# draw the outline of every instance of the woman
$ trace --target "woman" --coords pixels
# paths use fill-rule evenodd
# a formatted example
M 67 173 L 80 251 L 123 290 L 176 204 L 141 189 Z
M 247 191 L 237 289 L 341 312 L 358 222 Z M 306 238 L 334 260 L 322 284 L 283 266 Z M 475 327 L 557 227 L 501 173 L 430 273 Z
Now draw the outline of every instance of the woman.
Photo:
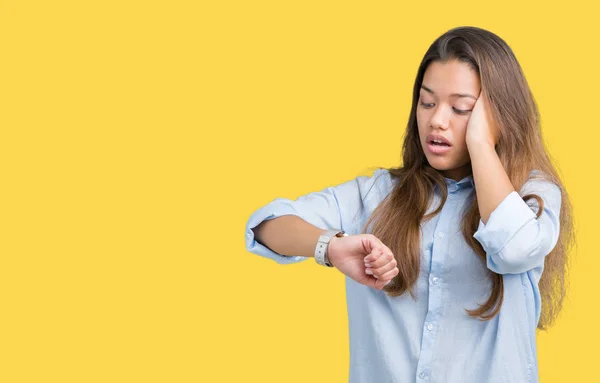
M 520 66 L 509 46 L 497 35 L 476 27 L 461 27 L 447 31 L 431 45 L 420 64 L 413 92 L 413 102 L 403 146 L 403 166 L 378 170 L 370 177 L 361 177 L 293 200 L 278 198 L 252 214 L 245 229 L 247 250 L 289 265 L 312 256 L 321 264 L 334 267 L 345 274 L 350 333 L 350 382 L 538 382 L 536 328 L 545 329 L 553 323 L 563 304 L 568 250 L 574 239 L 569 197 L 548 156 L 542 139 L 537 107 Z

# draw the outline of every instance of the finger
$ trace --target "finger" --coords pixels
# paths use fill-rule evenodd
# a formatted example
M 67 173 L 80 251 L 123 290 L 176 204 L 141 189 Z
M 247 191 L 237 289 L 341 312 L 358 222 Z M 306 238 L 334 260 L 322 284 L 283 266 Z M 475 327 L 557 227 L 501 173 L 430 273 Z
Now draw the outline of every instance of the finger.
M 378 258 L 380 254 L 385 253 L 392 253 L 392 251 L 384 244 L 375 237 L 373 237 L 374 239 L 377 243 L 372 245 L 374 246 L 373 247 L 371 253 L 365 257 L 365 262 L 371 262 Z
M 371 263 L 377 259 L 383 253 L 383 249 L 380 245 L 379 247 L 372 249 L 372 251 L 364 257 L 364 262 L 367 263 Z
M 369 275 L 367 275 L 367 277 L 366 281 L 360 283 L 370 287 L 376 288 L 378 287 L 376 287 L 379 280 Z
M 379 278 L 387 272 L 391 271 L 392 270 L 397 267 L 397 260 L 393 259 L 389 261 L 389 262 L 382 266 L 378 268 L 372 269 L 372 275 L 378 278 Z
M 390 280 L 385 280 L 380 279 L 376 280 L 374 287 L 379 290 L 382 290 L 385 286 L 386 285 L 392 281 Z
M 361 237 L 362 241 L 363 247 L 369 254 L 369 255 L 374 254 L 375 256 L 371 258 L 371 260 L 375 259 L 377 255 L 377 250 L 382 249 L 380 248 L 385 248 L 385 245 L 375 236 L 371 234 L 367 234 Z
M 393 268 L 393 269 L 381 275 L 378 279 L 386 282 L 387 283 L 388 281 L 393 279 L 399 273 L 399 269 L 396 267 Z
M 394 259 L 394 258 L 391 252 L 386 251 L 382 251 L 380 255 L 373 261 L 365 261 L 365 266 L 371 268 L 376 269 L 385 265 Z

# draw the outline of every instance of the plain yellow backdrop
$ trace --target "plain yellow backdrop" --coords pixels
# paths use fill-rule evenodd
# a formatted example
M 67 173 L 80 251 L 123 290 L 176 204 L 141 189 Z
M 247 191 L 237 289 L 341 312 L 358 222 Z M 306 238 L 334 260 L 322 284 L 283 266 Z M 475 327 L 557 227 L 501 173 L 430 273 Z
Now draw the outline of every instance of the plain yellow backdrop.
M 599 259 L 594 241 L 599 211 L 596 203 L 598 151 L 598 10 L 582 0 L 559 3 L 512 1 L 499 2 L 301 1 L 2 1 L 0 7 L 0 194 L 0 382 L 346 382 L 348 377 L 348 335 L 343 275 L 309 261 L 287 267 L 245 251 L 245 221 L 254 210 L 277 197 L 292 198 L 369 173 L 371 167 L 399 165 L 401 138 L 408 116 L 413 80 L 424 52 L 437 36 L 457 25 L 474 25 L 494 31 L 507 41 L 518 57 L 541 110 L 544 137 L 571 194 L 577 220 L 579 247 L 573 254 L 570 294 L 556 326 L 538 337 L 541 382 L 590 382 L 597 375 Z

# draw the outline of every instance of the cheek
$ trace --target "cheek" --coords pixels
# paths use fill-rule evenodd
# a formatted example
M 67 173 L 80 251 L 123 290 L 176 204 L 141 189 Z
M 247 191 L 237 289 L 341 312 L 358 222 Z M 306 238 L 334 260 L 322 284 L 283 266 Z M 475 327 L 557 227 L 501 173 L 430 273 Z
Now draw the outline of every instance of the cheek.
M 422 137 L 424 133 L 426 124 L 427 123 L 426 120 L 422 114 L 423 113 L 417 113 L 416 120 L 417 118 L 417 124 L 418 128 L 419 136 Z
M 420 107 L 418 110 L 417 108 L 416 116 L 418 124 L 421 127 L 425 123 L 426 117 L 424 114 L 422 109 Z

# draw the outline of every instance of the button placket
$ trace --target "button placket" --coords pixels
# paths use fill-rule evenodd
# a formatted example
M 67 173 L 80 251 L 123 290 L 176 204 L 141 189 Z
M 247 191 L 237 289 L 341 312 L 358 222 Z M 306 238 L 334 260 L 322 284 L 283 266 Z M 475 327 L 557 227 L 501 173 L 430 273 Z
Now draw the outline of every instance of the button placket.
M 453 197 L 449 197 L 446 204 L 442 207 L 437 224 L 433 231 L 433 241 L 430 253 L 424 252 L 429 256 L 430 262 L 429 282 L 428 307 L 424 320 L 422 331 L 421 351 L 417 366 L 416 375 L 415 377 L 417 381 L 427 381 L 432 377 L 431 365 L 438 333 L 437 329 L 441 324 L 444 303 L 443 298 L 444 289 L 441 288 L 442 274 L 445 261 L 449 257 L 448 252 L 447 239 L 448 235 L 451 231 L 453 217 L 456 210 L 459 206 L 456 202 L 456 193 Z

